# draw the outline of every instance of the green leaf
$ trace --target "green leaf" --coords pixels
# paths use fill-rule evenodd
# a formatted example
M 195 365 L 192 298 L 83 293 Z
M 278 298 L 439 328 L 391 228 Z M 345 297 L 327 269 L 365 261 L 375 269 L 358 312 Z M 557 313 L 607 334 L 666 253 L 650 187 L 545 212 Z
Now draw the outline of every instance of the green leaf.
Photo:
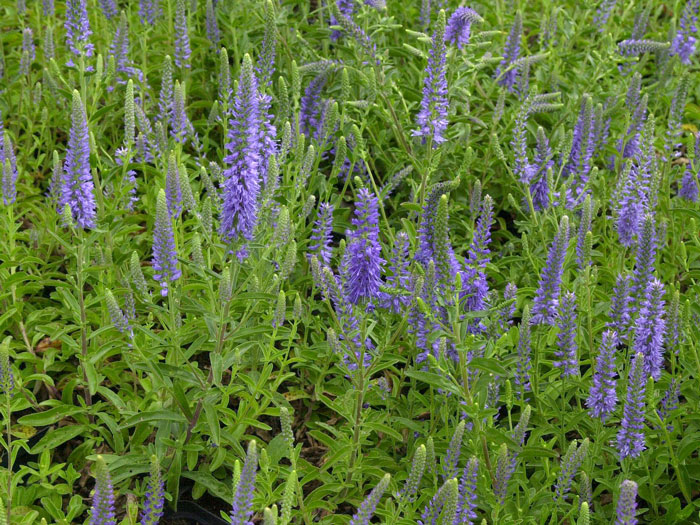
M 169 410 L 157 410 L 153 411 L 150 411 L 138 413 L 126 419 L 122 424 L 120 428 L 127 428 L 141 423 L 164 422 L 173 422 L 185 424 L 187 421 L 183 415 Z
M 51 425 L 65 418 L 85 411 L 82 407 L 66 405 L 61 405 L 45 411 L 33 414 L 29 414 L 18 419 L 18 423 L 23 425 L 38 426 L 36 427 Z
M 48 431 L 32 448 L 30 452 L 32 454 L 38 454 L 44 450 L 49 449 L 54 449 L 66 442 L 74 438 L 87 431 L 87 427 L 84 425 L 73 425 L 61 427 Z
M 468 367 L 473 368 L 492 373 L 494 375 L 503 377 L 508 375 L 508 372 L 497 362 L 496 358 L 475 357 L 468 363 Z

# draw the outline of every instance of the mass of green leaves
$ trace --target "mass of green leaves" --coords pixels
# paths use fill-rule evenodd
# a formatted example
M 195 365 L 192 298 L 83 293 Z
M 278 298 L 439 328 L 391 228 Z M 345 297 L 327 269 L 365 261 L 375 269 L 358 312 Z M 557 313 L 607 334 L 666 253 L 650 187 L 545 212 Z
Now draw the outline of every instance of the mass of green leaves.
M 609 523 L 615 519 L 620 483 L 628 478 L 638 484 L 639 523 L 700 523 L 700 229 L 700 207 L 677 196 L 686 165 L 697 175 L 700 164 L 694 141 L 700 115 L 697 55 L 687 66 L 665 52 L 622 58 L 616 43 L 631 36 L 637 17 L 649 17 L 643 38 L 669 42 L 678 27 L 685 1 L 618 2 L 604 26 L 595 22 L 596 2 L 498 0 L 469 3 L 482 17 L 463 49 L 448 45 L 446 61 L 449 106 L 446 142 L 436 147 L 414 136 L 434 26 L 443 7 L 448 17 L 460 3 L 390 0 L 378 9 L 355 0 L 353 18 L 375 48 L 330 23 L 334 1 L 221 0 L 212 5 L 222 36 L 217 45 L 206 37 L 206 1 L 185 1 L 192 55 L 188 67 L 174 68 L 194 132 L 184 144 L 157 130 L 158 102 L 167 56 L 174 56 L 176 0 L 161 0 L 161 13 L 153 27 L 139 19 L 139 2 L 117 1 L 129 27 L 129 60 L 144 76 L 116 72 L 109 51 L 120 17 L 106 18 L 97 0 L 87 0 L 95 54 L 71 68 L 65 38 L 65 2 L 46 15 L 41 1 L 0 0 L 0 119 L 15 151 L 18 174 L 16 202 L 0 205 L 0 339 L 15 381 L 11 396 L 4 394 L 0 496 L 13 523 L 88 523 L 96 455 L 104 457 L 114 486 L 119 523 L 136 523 L 152 455 L 159 459 L 165 481 L 166 507 L 171 515 L 188 500 L 229 521 L 235 476 L 253 439 L 260 453 L 252 505 L 255 523 L 347 524 L 370 491 L 388 474 L 392 475 L 371 523 L 413 524 L 473 456 L 478 459 L 475 523 L 587 523 L 580 510 L 591 480 L 590 522 Z M 635 74 L 647 96 L 652 147 L 657 162 L 653 213 L 661 234 L 653 273 L 664 285 L 668 308 L 677 296 L 679 343 L 666 341 L 661 378 L 645 385 L 645 452 L 621 461 L 615 445 L 626 397 L 631 351 L 627 343 L 617 348 L 617 408 L 605 421 L 591 416 L 586 404 L 617 275 L 634 269 L 636 248 L 620 244 L 615 223 L 618 183 L 626 169 L 620 146 L 633 115 L 624 102 Z M 218 90 L 225 67 L 235 86 L 245 54 L 257 62 L 267 30 L 276 47 L 275 73 L 261 93 L 269 96 L 278 145 L 288 141 L 290 151 L 279 161 L 279 186 L 266 186 L 260 198 L 258 225 L 245 260 L 217 233 L 230 124 Z M 411 289 L 384 291 L 407 296 L 409 305 L 397 313 L 366 301 L 355 306 L 361 339 L 372 358 L 369 367 L 353 367 L 338 350 L 345 328 L 333 298 L 324 292 L 308 255 L 320 203 L 334 205 L 331 267 L 339 272 L 361 187 L 377 197 L 385 283 L 398 233 L 405 232 L 410 244 Z M 486 276 L 490 293 L 485 311 L 467 312 L 457 293 L 427 306 L 414 287 L 430 278 L 430 268 L 415 261 L 427 192 L 446 181 L 448 239 L 460 265 L 468 252 L 486 194 L 495 203 Z M 532 326 L 532 390 L 522 397 L 515 385 L 522 313 L 532 303 L 550 246 L 564 215 L 573 227 L 561 287 L 577 295 L 576 343 L 580 375 L 565 378 L 554 364 L 558 327 Z M 595 157 L 586 189 L 595 204 L 590 253 L 592 264 L 581 271 L 575 256 L 582 204 L 566 208 L 561 170 L 585 95 L 602 105 L 610 136 Z M 48 192 L 53 170 L 66 158 L 73 90 L 80 92 L 88 120 L 98 226 L 84 230 L 66 223 Z M 526 130 L 527 149 L 533 157 L 537 127 L 542 127 L 553 149 L 552 206 L 535 212 L 528 204 L 529 188 L 515 176 L 514 126 L 527 93 L 551 94 L 546 111 L 530 116 Z M 157 194 L 164 187 L 171 153 L 193 200 L 173 223 L 180 275 L 163 298 L 151 265 Z M 495 74 L 515 13 L 523 14 L 522 54 L 530 84 L 513 93 L 498 83 Z M 122 164 L 115 153 L 124 143 L 128 77 L 150 127 L 136 118 L 137 131 L 151 140 L 154 159 Z M 319 133 L 305 138 L 298 127 L 305 91 L 321 70 L 328 76 L 319 97 L 326 115 Z M 564 499 L 554 497 L 567 448 L 587 439 L 588 450 Z M 670 156 L 665 150 L 672 102 L 682 82 L 687 82 L 687 96 Z M 414 312 L 436 322 L 428 338 L 431 356 L 421 362 Z M 414 498 L 402 493 L 418 450 L 427 463 Z M 517 457 L 503 502 L 496 495 L 499 461 Z M 20 68 L 24 28 L 32 29 L 36 53 L 25 73 Z M 673 379 L 681 387 L 677 405 L 662 416 L 657 410 Z M 465 427 L 455 474 L 451 474 L 449 444 L 462 421 Z M 117 329 L 109 301 L 129 318 L 132 332 Z M 135 171 L 137 200 L 131 210 L 128 170 Z M 514 435 L 524 414 L 530 414 L 523 444 Z M 507 283 L 518 286 L 515 301 L 502 300 Z M 445 503 L 439 523 L 454 523 Z M 498 313 L 514 306 L 510 320 Z M 292 438 L 283 430 L 288 413 Z

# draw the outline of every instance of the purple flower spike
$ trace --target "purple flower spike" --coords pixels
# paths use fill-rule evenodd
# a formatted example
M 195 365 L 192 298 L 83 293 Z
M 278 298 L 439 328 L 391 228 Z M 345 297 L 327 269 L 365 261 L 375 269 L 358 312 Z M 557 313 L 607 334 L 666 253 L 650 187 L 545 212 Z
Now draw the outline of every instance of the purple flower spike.
M 115 498 L 110 474 L 102 456 L 98 456 L 97 463 L 96 481 L 93 495 L 92 506 L 90 516 L 90 525 L 116 525 Z
M 567 161 L 562 171 L 562 176 L 571 178 L 567 188 L 566 204 L 568 208 L 575 208 L 584 197 L 585 187 L 588 181 L 591 163 L 595 148 L 595 127 L 592 98 L 584 94 L 578 118 L 573 131 L 573 142 Z
M 410 261 L 410 242 L 408 236 L 403 230 L 397 234 L 395 241 L 393 254 L 389 264 L 389 274 L 387 278 L 387 286 L 395 289 L 398 294 L 387 294 L 386 299 L 385 306 L 395 313 L 399 313 L 410 304 L 410 297 L 407 292 L 405 296 L 399 293 L 411 291 L 411 277 L 409 269 Z
M 239 239 L 252 240 L 258 217 L 260 184 L 263 176 L 260 103 L 257 81 L 253 69 L 252 62 L 249 55 L 245 55 L 238 83 L 238 89 L 235 99 L 229 131 L 229 141 L 226 146 L 229 155 L 224 159 L 228 166 L 224 173 L 224 191 L 220 230 L 221 237 L 231 242 Z
M 158 0 L 139 0 L 139 17 L 143 25 L 144 24 L 155 25 L 156 18 L 158 14 L 158 9 L 157 4 Z
M 351 19 L 354 11 L 355 0 L 335 0 L 336 6 L 338 11 L 342 14 Z M 331 35 L 331 40 L 334 41 L 338 40 L 342 36 L 342 32 L 334 29 Z M 330 25 L 338 25 L 338 21 L 333 13 L 333 10 L 330 17 Z
M 558 360 L 553 362 L 554 366 L 561 369 L 561 377 L 580 375 L 579 374 L 576 337 L 578 330 L 576 315 L 576 295 L 572 292 L 566 292 L 562 298 L 556 323 L 559 329 L 557 337 L 557 350 L 554 352 Z
M 445 33 L 445 41 L 456 45 L 460 49 L 469 42 L 471 31 L 471 25 L 475 22 L 480 22 L 483 20 L 476 11 L 468 7 L 458 7 L 447 22 Z
M 627 175 L 620 183 L 622 187 L 619 191 L 618 202 L 616 203 L 617 215 L 616 226 L 620 243 L 626 247 L 631 247 L 635 242 L 641 220 L 643 213 L 643 204 L 639 198 L 638 191 L 639 187 L 636 175 L 638 171 L 634 166 L 627 171 Z
M 251 518 L 253 514 L 252 501 L 255 489 L 255 481 L 258 463 L 258 454 L 255 441 L 251 441 L 248 447 L 245 461 L 236 488 L 233 501 L 231 516 L 231 525 L 253 525 Z
M 446 451 L 443 467 L 443 480 L 447 481 L 455 476 L 457 472 L 457 465 L 460 455 L 465 429 L 465 422 L 463 419 L 458 425 Z
M 369 525 L 372 517 L 382 496 L 388 487 L 390 480 L 390 474 L 385 474 L 385 475 L 365 499 L 348 525 Z
M 31 29 L 27 27 L 23 30 L 22 47 L 22 52 L 19 69 L 21 75 L 25 75 L 29 73 L 31 64 L 35 58 L 35 46 L 33 40 L 33 34 Z
M 114 0 L 98 0 L 103 13 L 107 19 L 113 19 L 117 14 L 117 7 Z
M 437 21 L 437 25 L 432 37 L 432 43 L 424 80 L 423 97 L 421 103 L 421 108 L 417 116 L 418 129 L 413 131 L 412 135 L 421 137 L 424 141 L 430 137 L 434 147 L 446 141 L 444 135 L 448 122 L 447 118 L 448 108 L 448 89 L 446 77 L 446 55 L 445 36 L 446 24 L 444 11 L 440 11 Z
M 681 16 L 679 27 L 671 45 L 671 55 L 678 55 L 682 63 L 688 65 L 691 63 L 691 57 L 695 51 L 697 40 L 696 36 L 698 29 L 698 12 L 700 9 L 700 0 L 687 0 Z
M 107 289 L 106 291 L 106 296 L 107 308 L 112 322 L 117 330 L 121 333 L 126 333 L 133 339 L 133 329 L 128 318 L 119 306 L 111 290 Z
M 611 320 L 608 324 L 618 335 L 620 340 L 626 339 L 628 330 L 631 323 L 631 309 L 632 297 L 630 296 L 631 282 L 631 277 L 627 274 L 619 274 L 616 280 L 610 307 L 610 316 Z
M 0 121 L 0 172 L 2 180 L 2 188 L 3 204 L 7 206 L 15 202 L 16 198 L 16 183 L 18 175 L 13 143 L 7 131 L 3 133 L 1 119 Z
M 603 334 L 601 347 L 595 363 L 595 369 L 591 386 L 589 392 L 589 396 L 586 402 L 592 417 L 600 417 L 604 422 L 608 415 L 614 412 L 617 401 L 616 384 L 616 349 L 618 340 L 616 332 L 612 330 L 606 330 Z
M 457 513 L 452 525 L 471 525 L 477 517 L 475 510 L 476 506 L 478 468 L 479 466 L 477 458 L 473 456 L 467 463 L 463 471 L 459 486 L 459 495 Z
M 72 54 L 76 57 L 92 57 L 94 50 L 94 45 L 89 42 L 89 38 L 92 33 L 90 26 L 88 17 L 86 0 L 67 0 L 66 7 L 66 18 L 65 22 L 66 36 L 66 43 Z M 75 66 L 73 58 L 70 54 L 67 63 L 69 67 Z
M 170 122 L 171 126 L 171 134 L 177 143 L 184 144 L 187 140 L 188 136 L 194 135 L 194 130 L 186 112 L 184 85 L 179 83 L 179 81 L 175 81 L 174 92 L 173 109 Z
M 637 525 L 638 521 L 635 517 L 637 506 L 636 500 L 637 494 L 637 485 L 635 482 L 628 480 L 624 480 L 620 486 L 620 493 L 617 505 L 617 518 L 614 525 Z
M 329 266 L 331 261 L 332 251 L 331 247 L 333 223 L 333 214 L 334 208 L 332 204 L 326 203 L 321 203 L 319 207 L 318 217 L 315 222 L 310 239 L 314 242 L 309 247 L 309 260 L 313 255 L 317 255 L 322 265 Z
M 175 218 L 179 217 L 182 210 L 182 194 L 178 167 L 175 157 L 175 153 L 171 152 L 169 157 L 165 188 L 166 194 L 166 200 L 169 212 L 171 217 Z
M 189 61 L 191 54 L 189 34 L 185 4 L 184 0 L 177 0 L 176 4 L 174 28 L 175 28 L 175 64 L 179 67 L 190 68 Z
M 495 73 L 499 85 L 504 86 L 511 92 L 516 91 L 516 86 L 520 73 L 520 68 L 517 66 L 511 67 L 517 60 L 520 56 L 520 42 L 523 30 L 521 13 L 517 12 L 504 48 L 502 60 Z
M 542 269 L 532 311 L 532 324 L 553 324 L 557 314 L 561 283 L 569 238 L 569 221 L 567 216 L 563 216 L 557 233 L 549 249 L 546 267 Z
M 109 55 L 114 57 L 116 72 L 125 74 L 128 77 L 135 77 L 143 81 L 143 74 L 140 69 L 134 67 L 132 62 L 129 57 L 129 31 L 128 22 L 125 13 L 121 12 L 119 23 L 116 29 L 113 41 L 110 48 Z M 126 83 L 122 78 L 117 80 L 121 84 Z M 109 86 L 107 90 L 112 90 L 114 86 Z
M 698 202 L 698 198 L 700 191 L 697 174 L 693 173 L 693 170 L 690 164 L 687 164 L 683 177 L 681 181 L 678 196 L 690 202 Z
M 351 303 L 356 304 L 362 299 L 378 299 L 380 295 L 382 265 L 384 261 L 381 256 L 381 246 L 379 242 L 379 226 L 378 199 L 365 188 L 358 190 L 356 205 L 355 216 L 352 220 L 355 230 L 347 232 L 348 243 L 344 258 L 344 265 L 347 269 L 345 287 L 348 298 Z
M 637 248 L 634 271 L 630 294 L 633 297 L 642 298 L 648 284 L 652 280 L 655 269 L 656 253 L 658 242 L 658 232 L 655 223 L 654 216 L 650 213 L 645 216 L 640 237 Z
M 535 156 L 533 162 L 531 171 L 534 177 L 530 187 L 533 203 L 533 207 L 535 211 L 540 211 L 549 207 L 550 203 L 550 194 L 548 176 L 548 171 L 554 164 L 551 148 L 548 140 L 542 127 L 539 127 L 537 133 L 537 144 Z
M 164 484 L 158 460 L 156 456 L 152 456 L 151 461 L 151 471 L 147 483 L 144 502 L 140 522 L 141 525 L 157 525 L 164 513 Z
M 561 462 L 561 469 L 555 487 L 555 501 L 565 501 L 575 476 L 586 457 L 589 445 L 589 440 L 585 438 L 577 449 L 576 441 L 572 441 L 568 449 Z
M 635 325 L 634 352 L 644 355 L 644 373 L 656 380 L 660 378 L 663 361 L 663 346 L 666 329 L 665 315 L 664 286 L 659 280 L 654 279 L 647 284 L 643 301 Z
M 603 0 L 596 11 L 596 15 L 593 21 L 594 25 L 598 26 L 598 31 L 603 32 L 610 15 L 616 4 L 617 0 Z
M 275 70 L 275 65 L 277 41 L 277 35 L 275 13 L 274 5 L 271 0 L 267 0 L 265 4 L 265 23 L 263 37 L 257 62 L 256 73 L 261 86 L 266 86 L 271 84 L 273 75 Z
M 621 460 L 627 457 L 637 458 L 645 448 L 645 436 L 643 431 L 644 427 L 646 376 L 644 372 L 644 355 L 638 353 L 632 359 L 629 372 L 627 396 L 623 412 L 623 417 L 620 423 L 621 427 L 617 435 L 617 447 Z
M 321 106 L 319 102 L 321 92 L 327 81 L 330 68 L 325 68 L 312 80 L 306 88 L 300 102 L 299 115 L 299 128 L 301 133 L 308 137 L 313 136 L 316 130 L 320 129 L 319 123 L 320 111 Z
M 169 284 L 179 278 L 181 274 L 177 264 L 177 255 L 171 218 L 167 206 L 165 192 L 161 189 L 158 194 L 156 212 L 153 240 L 153 267 L 155 271 L 154 279 L 160 283 L 162 296 L 167 296 L 169 291 Z
M 63 210 L 66 205 L 70 206 L 74 219 L 79 227 L 86 228 L 94 228 L 96 220 L 96 207 L 94 191 L 94 184 L 90 164 L 90 144 L 86 113 L 79 93 L 76 89 L 73 94 L 71 118 L 72 122 L 64 166 L 59 199 L 59 209 Z
M 206 4 L 206 31 L 207 37 L 210 41 L 214 49 L 218 49 L 220 40 L 220 33 L 214 5 L 211 0 L 208 0 Z

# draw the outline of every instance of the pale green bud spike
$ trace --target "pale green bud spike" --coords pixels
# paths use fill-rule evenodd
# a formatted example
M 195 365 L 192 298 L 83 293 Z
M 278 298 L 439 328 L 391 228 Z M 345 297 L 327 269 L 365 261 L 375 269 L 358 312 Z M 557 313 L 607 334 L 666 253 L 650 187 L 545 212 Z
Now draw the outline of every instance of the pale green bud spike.
M 504 397 L 506 406 L 509 411 L 512 410 L 513 404 L 513 392 L 512 385 L 510 379 L 505 380 L 505 390 Z
M 458 486 L 458 480 L 455 478 L 446 481 L 445 487 L 444 504 L 440 522 L 443 525 L 452 525 L 456 517 L 459 493 Z
M 325 116 L 323 129 L 322 136 L 326 139 L 331 136 L 334 132 L 338 121 L 339 115 L 339 108 L 337 102 L 333 102 L 328 109 Z
M 294 445 L 294 436 L 292 428 L 292 417 L 289 411 L 286 407 L 280 407 L 280 421 L 282 437 L 289 448 L 291 453 Z
M 283 325 L 285 320 L 286 314 L 286 296 L 283 290 L 280 290 L 278 296 L 274 313 L 274 317 L 273 321 L 275 327 L 279 327 Z
M 125 144 L 133 144 L 135 139 L 135 126 L 134 91 L 133 80 L 129 79 L 126 90 L 125 103 L 125 124 L 124 122 L 125 130 Z
M 470 204 L 469 204 L 472 215 L 478 214 L 481 208 L 482 192 L 482 185 L 480 179 L 476 179 L 474 185 L 470 194 Z
M 179 180 L 184 204 L 187 210 L 192 214 L 196 214 L 197 208 L 197 204 L 194 197 L 190 182 L 189 175 L 184 165 L 180 164 L 178 167 L 179 175 Z
M 290 276 L 294 268 L 296 262 L 297 254 L 297 247 L 296 243 L 293 239 L 288 245 L 282 265 L 280 271 L 280 280 L 286 280 Z
M 363 158 L 364 156 L 365 145 L 363 137 L 361 132 L 357 124 L 353 123 L 351 127 L 351 131 L 355 142 L 355 146 L 353 150 L 356 158 Z
M 192 254 L 192 258 L 196 265 L 202 269 L 205 267 L 205 263 L 203 254 L 202 250 L 201 239 L 198 233 L 195 232 L 192 238 L 192 248 L 191 252 Z
M 293 59 L 291 67 L 291 74 L 292 96 L 294 101 L 296 105 L 300 97 L 301 87 L 301 75 L 297 63 Z
M 232 292 L 233 284 L 229 268 L 228 267 L 223 270 L 221 277 L 219 288 L 219 298 L 221 306 L 223 307 L 230 302 L 232 296 Z
M 235 496 L 240 479 L 241 475 L 241 465 L 240 460 L 236 459 L 234 463 L 233 471 L 232 476 L 232 494 Z
M 521 245 L 522 243 L 523 250 L 528 257 L 530 256 L 530 252 L 529 239 L 526 233 L 524 231 L 521 236 Z
M 277 525 L 278 523 L 277 513 L 278 513 L 276 504 L 271 507 L 265 508 L 263 516 L 263 525 Z
M 341 89 L 340 102 L 344 103 L 348 101 L 350 97 L 350 93 L 351 85 L 350 87 L 349 74 L 347 68 L 343 68 L 341 75 Z
M 311 212 L 314 208 L 316 203 L 316 198 L 314 195 L 310 195 L 307 199 L 303 207 L 301 212 L 301 216 L 304 218 L 308 217 Z
M 140 261 L 137 252 L 133 251 L 131 256 L 130 263 L 130 274 L 132 283 L 138 292 L 145 296 L 148 295 L 148 287 L 145 278 L 141 269 Z
M 294 319 L 297 323 L 300 320 L 303 313 L 303 309 L 301 297 L 297 292 L 294 302 L 293 307 L 293 313 Z
M 112 85 L 114 81 L 116 74 L 116 64 L 114 55 L 109 55 L 107 63 L 107 68 L 106 72 L 104 76 L 106 85 Z M 97 78 L 102 78 L 101 76 Z
M 278 80 L 278 115 L 277 117 L 279 122 L 286 122 L 290 114 L 290 105 L 288 88 L 287 83 L 284 77 L 280 76 Z
M 342 135 L 337 142 L 333 168 L 333 174 L 337 175 L 342 168 L 346 158 L 347 158 L 347 145 L 346 138 Z
M 283 165 L 286 160 L 286 158 L 291 147 L 292 129 L 290 121 L 286 121 L 282 133 L 282 138 L 280 144 L 280 151 L 278 157 L 278 164 Z
M 436 460 L 434 444 L 433 437 L 430 435 L 426 441 L 426 472 L 436 474 Z
M 511 207 L 512 207 L 520 213 L 522 212 L 522 211 L 519 205 L 516 201 L 514 197 L 511 193 L 507 193 L 507 199 Z
M 286 482 L 282 500 L 281 508 L 282 510 L 280 518 L 280 525 L 286 525 L 290 522 L 291 518 L 292 509 L 294 505 L 295 491 L 297 483 L 297 474 L 296 470 L 292 470 L 290 473 Z
M 372 104 L 376 100 L 377 94 L 377 83 L 375 74 L 374 69 L 370 69 L 366 74 L 368 82 L 367 103 Z
M 259 464 L 261 471 L 265 472 L 265 471 L 269 470 L 270 463 L 270 459 L 266 449 L 262 449 L 259 454 L 258 458 L 259 460 Z
M 274 241 L 274 244 L 281 245 L 286 245 L 290 238 L 291 230 L 290 215 L 287 206 L 283 205 L 281 208 L 277 217 L 277 222 L 273 237 Z
M 297 141 L 296 148 L 294 152 L 294 157 L 297 163 L 303 163 L 305 155 L 305 147 L 306 137 L 302 132 L 298 136 Z
M 491 136 L 491 144 L 494 150 L 495 155 L 501 162 L 505 163 L 506 159 L 505 155 L 501 147 L 498 135 L 494 132 Z
M 590 525 L 590 520 L 589 507 L 588 503 L 584 501 L 581 505 L 579 512 L 579 516 L 577 521 L 577 525 Z
M 74 225 L 73 218 L 71 209 L 69 204 L 66 204 L 63 209 L 61 217 L 63 227 L 72 228 Z
M 425 444 L 421 444 L 415 452 L 409 476 L 406 480 L 402 494 L 402 498 L 413 499 L 417 493 L 426 467 L 426 458 L 427 452 Z
M 207 237 L 211 237 L 213 232 L 213 218 L 212 203 L 211 199 L 208 195 L 205 199 L 202 209 L 201 218 L 201 222 L 203 230 Z
M 207 125 L 213 126 L 221 117 L 221 113 L 219 104 L 219 100 L 215 100 L 212 105 L 207 119 Z

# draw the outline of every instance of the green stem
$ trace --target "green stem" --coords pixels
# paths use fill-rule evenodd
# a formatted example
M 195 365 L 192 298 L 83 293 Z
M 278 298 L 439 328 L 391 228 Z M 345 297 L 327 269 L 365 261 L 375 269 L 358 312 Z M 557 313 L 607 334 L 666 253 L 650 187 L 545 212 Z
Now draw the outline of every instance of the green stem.
M 85 383 L 84 397 L 88 407 L 92 407 L 92 397 L 86 369 L 88 357 L 87 322 L 84 295 L 84 282 L 85 282 L 83 270 L 84 244 L 82 229 L 79 234 L 79 243 L 77 251 L 77 277 L 78 299 L 80 311 L 81 331 L 81 353 L 83 364 L 83 376 Z M 90 422 L 92 422 L 93 416 L 89 415 Z
M 5 392 L 6 408 L 6 429 L 7 435 L 8 475 L 7 488 L 8 492 L 7 497 L 7 523 L 11 523 L 12 495 L 12 483 L 13 461 L 11 445 L 12 441 L 11 428 L 11 399 L 9 393 Z

